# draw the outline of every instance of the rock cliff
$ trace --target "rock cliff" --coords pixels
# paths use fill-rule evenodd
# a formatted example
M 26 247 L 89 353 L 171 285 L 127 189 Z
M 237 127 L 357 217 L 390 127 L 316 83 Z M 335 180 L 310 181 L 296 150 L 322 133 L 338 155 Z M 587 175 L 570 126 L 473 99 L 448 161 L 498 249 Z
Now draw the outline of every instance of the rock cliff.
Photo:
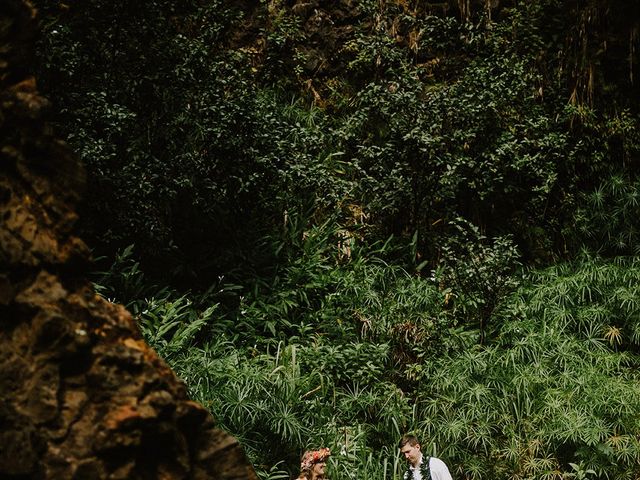
M 147 478 L 254 479 L 255 475 L 236 440 L 216 428 L 206 409 L 188 399 L 185 386 L 143 341 L 132 317 L 123 307 L 109 303 L 93 292 L 84 275 L 89 267 L 89 251 L 84 242 L 74 235 L 75 211 L 84 183 L 84 172 L 77 158 L 57 139 L 46 122 L 48 102 L 38 94 L 35 81 L 28 73 L 35 25 L 35 11 L 26 0 L 3 0 L 0 6 L 0 440 L 0 478 L 127 479 Z

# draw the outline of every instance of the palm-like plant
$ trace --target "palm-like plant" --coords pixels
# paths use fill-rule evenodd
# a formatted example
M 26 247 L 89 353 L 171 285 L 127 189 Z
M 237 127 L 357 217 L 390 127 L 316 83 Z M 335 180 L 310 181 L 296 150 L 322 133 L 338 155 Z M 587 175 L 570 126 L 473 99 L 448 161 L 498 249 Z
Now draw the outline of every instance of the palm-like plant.
M 618 342 L 612 342 L 606 336 L 608 326 L 615 323 L 622 332 L 636 329 L 638 302 L 630 292 L 634 292 L 640 270 L 636 261 L 609 263 L 591 260 L 574 265 L 558 267 L 530 275 L 529 280 L 499 314 L 503 323 L 496 339 L 484 349 L 468 350 L 455 357 L 432 363 L 424 372 L 424 385 L 419 394 L 423 415 L 419 428 L 458 468 L 458 472 L 466 478 L 481 478 L 488 473 L 495 478 L 559 478 L 574 473 L 569 463 L 581 464 L 584 472 L 591 471 L 600 478 L 605 476 L 617 478 L 638 472 L 638 442 L 634 440 L 640 408 L 640 379 L 635 370 L 640 360 L 635 354 L 637 346 L 630 335 Z

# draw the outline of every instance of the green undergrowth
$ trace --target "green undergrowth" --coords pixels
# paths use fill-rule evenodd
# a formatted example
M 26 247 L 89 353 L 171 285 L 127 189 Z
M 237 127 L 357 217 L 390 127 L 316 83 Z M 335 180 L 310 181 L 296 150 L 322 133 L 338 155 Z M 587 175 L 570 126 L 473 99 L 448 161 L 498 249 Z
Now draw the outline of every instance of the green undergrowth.
M 453 276 L 419 274 L 383 261 L 387 248 L 352 250 L 350 258 L 342 258 L 326 231 L 310 231 L 300 244 L 301 250 L 284 263 L 286 271 L 253 285 L 221 284 L 216 291 L 178 295 L 167 290 L 136 290 L 145 279 L 129 251 L 97 281 L 99 291 L 106 292 L 116 284 L 135 297 L 122 299 L 135 314 L 145 338 L 187 383 L 191 396 L 210 410 L 220 427 L 237 437 L 250 456 L 261 478 L 288 478 L 295 474 L 300 453 L 307 447 L 329 446 L 334 453 L 330 463 L 330 478 L 398 479 L 404 465 L 395 447 L 399 435 L 412 430 L 425 439 L 424 449 L 446 460 L 457 479 L 560 479 L 565 478 L 636 479 L 640 462 L 640 385 L 638 376 L 640 335 L 639 261 L 631 257 L 606 260 L 589 257 L 545 269 L 511 274 L 512 288 L 503 292 L 487 320 L 491 326 L 483 338 L 476 322 L 463 321 L 474 311 L 460 306 L 473 301 L 473 292 L 456 291 Z M 502 248 L 494 241 L 493 252 Z
M 98 292 L 133 312 L 146 339 L 188 384 L 191 396 L 208 407 L 221 427 L 238 437 L 263 479 L 293 477 L 302 451 L 308 447 L 331 446 L 330 478 L 396 479 L 403 466 L 395 447 L 399 435 L 410 430 L 422 435 L 426 450 L 445 459 L 457 479 L 634 479 L 640 477 L 637 358 L 640 338 L 638 299 L 639 114 L 637 8 L 626 0 L 441 2 L 378 1 L 305 3 L 150 0 L 146 2 L 32 0 L 43 21 L 35 68 L 42 92 L 54 101 L 50 120 L 83 160 L 89 183 L 80 214 L 82 234 L 104 256 L 94 280 Z

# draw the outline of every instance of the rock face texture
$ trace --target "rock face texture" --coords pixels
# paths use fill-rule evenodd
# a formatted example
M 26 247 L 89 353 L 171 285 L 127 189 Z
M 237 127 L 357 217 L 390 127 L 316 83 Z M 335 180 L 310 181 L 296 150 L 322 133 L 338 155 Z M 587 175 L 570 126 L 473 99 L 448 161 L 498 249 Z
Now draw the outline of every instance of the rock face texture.
M 94 294 L 84 276 L 88 266 L 88 248 L 74 235 L 75 205 L 80 197 L 84 181 L 82 166 L 62 142 L 55 139 L 44 118 L 48 103 L 37 92 L 35 82 L 27 73 L 31 51 L 30 37 L 35 30 L 34 11 L 26 0 L 1 0 L 0 5 L 0 478 L 121 479 L 171 478 L 216 479 L 253 479 L 257 478 L 236 440 L 217 429 L 206 409 L 188 399 L 185 388 L 163 361 L 144 343 L 130 314 L 124 308 L 109 303 Z

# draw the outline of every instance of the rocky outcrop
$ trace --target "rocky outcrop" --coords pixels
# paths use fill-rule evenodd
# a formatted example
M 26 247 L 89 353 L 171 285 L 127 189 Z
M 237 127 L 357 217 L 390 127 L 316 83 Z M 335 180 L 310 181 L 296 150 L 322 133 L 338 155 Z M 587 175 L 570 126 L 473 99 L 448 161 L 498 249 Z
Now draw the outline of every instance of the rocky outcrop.
M 252 479 L 256 476 L 235 439 L 216 429 L 206 409 L 188 399 L 185 387 L 159 357 L 144 342 L 129 312 L 97 296 L 86 281 L 89 253 L 85 244 L 74 235 L 75 210 L 84 182 L 84 172 L 76 157 L 53 135 L 44 118 L 49 103 L 37 94 L 35 80 L 27 75 L 31 52 L 30 36 L 34 33 L 34 11 L 26 0 L 3 0 L 0 4 L 0 423 L 0 478 L 123 479 L 151 478 Z

